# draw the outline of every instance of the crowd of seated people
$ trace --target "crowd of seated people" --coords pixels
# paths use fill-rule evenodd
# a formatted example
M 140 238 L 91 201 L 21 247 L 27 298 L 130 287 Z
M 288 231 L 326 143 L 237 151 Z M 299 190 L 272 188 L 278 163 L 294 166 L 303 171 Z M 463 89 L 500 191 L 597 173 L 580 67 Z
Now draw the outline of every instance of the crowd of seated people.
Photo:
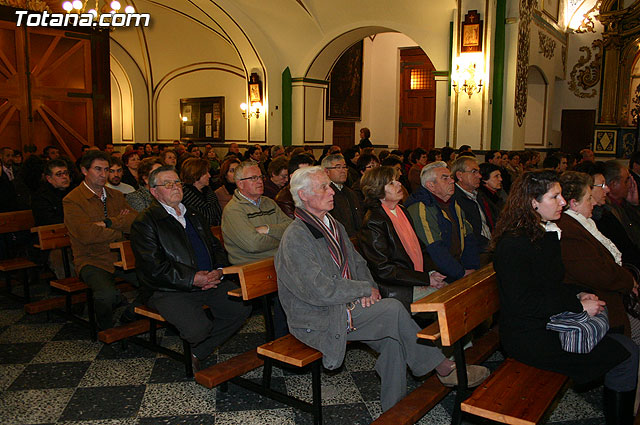
M 404 315 L 394 333 L 415 332 L 409 304 L 493 262 L 501 283 L 502 339 L 508 353 L 526 363 L 574 376 L 580 367 L 600 362 L 578 381 L 605 376 L 606 406 L 618 403 L 619 410 L 626 409 L 638 379 L 616 380 L 614 371 L 637 361 L 636 347 L 640 342 L 640 320 L 628 311 L 628 299 L 637 294 L 640 275 L 640 152 L 632 155 L 627 168 L 617 161 L 598 162 L 589 148 L 576 155 L 549 152 L 541 163 L 539 153 L 531 151 L 487 151 L 483 161 L 469 147 L 377 152 L 367 143 L 370 133 L 364 128 L 361 145 L 342 152 L 339 146 L 327 147 L 318 158 L 309 147 L 249 146 L 244 155 L 234 142 L 220 158 L 212 145 L 132 144 L 119 153 L 111 143 L 102 151 L 87 145 L 76 164 L 51 145 L 41 153 L 0 149 L 0 212 L 32 209 L 36 225 L 64 223 L 70 232 L 75 273 L 93 289 L 98 328 L 105 329 L 133 320 L 135 303 L 146 303 L 160 311 L 192 346 L 195 366 L 237 330 L 249 313 L 241 302 L 229 301 L 224 294 L 236 283 L 223 279 L 219 268 L 274 257 L 287 292 L 274 302 L 276 337 L 291 332 L 326 355 L 326 367 L 335 368 L 343 361 L 345 340 L 376 338 L 366 330 L 369 317 L 358 310 L 339 310 L 345 297 L 366 309 L 386 298 L 397 299 Z M 560 310 L 598 312 L 607 304 L 612 337 L 603 341 L 601 352 L 576 360 L 555 348 L 544 351 L 529 348 L 550 338 L 542 323 Z M 330 345 L 324 339 L 313 321 L 329 310 L 329 322 L 347 316 L 353 328 Z M 388 377 L 398 357 L 388 355 L 379 368 L 390 393 L 384 393 L 383 409 L 389 409 L 404 393 L 403 382 Z M 108 244 L 130 238 L 138 266 L 133 273 L 114 268 L 116 254 Z M 452 366 L 436 353 L 428 364 L 419 364 L 408 358 L 400 359 L 419 374 L 435 368 L 443 382 L 450 382 Z M 291 275 L 312 273 L 305 250 L 317 250 L 319 243 L 326 251 L 312 253 L 324 270 L 303 282 L 293 282 Z M 122 278 L 139 287 L 138 296 L 132 303 L 116 290 L 115 278 Z M 52 250 L 42 261 L 60 278 L 63 273 L 61 253 Z M 203 315 L 201 305 L 218 305 L 213 323 Z M 484 380 L 485 370 L 468 370 L 470 383 Z M 211 234 L 210 226 L 221 226 L 225 247 Z M 7 256 L 10 250 L 6 237 L 0 246 L 0 255 Z M 374 342 L 372 347 L 382 353 L 388 349 Z M 116 309 L 124 310 L 120 317 L 113 317 Z

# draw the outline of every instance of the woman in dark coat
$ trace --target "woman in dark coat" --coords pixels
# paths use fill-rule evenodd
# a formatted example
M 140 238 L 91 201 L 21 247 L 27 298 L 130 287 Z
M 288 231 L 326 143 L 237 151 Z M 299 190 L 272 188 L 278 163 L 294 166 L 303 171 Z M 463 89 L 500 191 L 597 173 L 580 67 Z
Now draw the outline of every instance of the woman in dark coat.
M 630 322 L 623 304 L 623 295 L 630 293 L 637 285 L 631 273 L 622 266 L 622 255 L 613 242 L 600 233 L 591 218 L 594 202 L 591 194 L 592 178 L 587 174 L 573 171 L 569 171 L 562 174 L 560 181 L 563 196 L 567 202 L 567 208 L 558 221 L 558 225 L 562 231 L 561 246 L 563 263 L 565 267 L 565 282 L 585 286 L 607 303 L 609 321 L 611 330 L 620 332 L 636 341 L 640 336 L 631 334 Z
M 216 195 L 209 185 L 210 174 L 209 173 L 209 163 L 207 160 L 198 158 L 188 158 L 182 165 L 180 175 L 183 185 L 183 198 L 182 203 L 188 208 L 192 208 L 205 217 L 209 226 L 221 226 L 222 211 Z
M 366 260 L 383 297 L 395 298 L 401 301 L 408 311 L 412 302 L 444 286 L 445 276 L 435 271 L 435 266 L 414 232 L 410 216 L 399 203 L 403 195 L 402 186 L 396 179 L 396 170 L 392 167 L 384 166 L 368 170 L 363 176 L 361 187 L 366 198 L 367 211 L 365 215 L 363 225 L 358 236 L 360 252 Z
M 550 316 L 567 311 L 576 312 L 587 311 L 591 317 L 603 309 L 605 303 L 592 294 L 584 292 L 578 287 L 563 283 L 564 271 L 561 254 L 559 228 L 550 221 L 559 219 L 566 203 L 562 196 L 557 174 L 552 171 L 526 172 L 514 183 L 492 238 L 492 243 L 495 248 L 494 265 L 497 274 L 500 297 L 500 337 L 502 345 L 508 355 L 528 365 L 569 375 L 576 383 L 587 383 L 604 375 L 605 390 L 604 395 L 606 424 L 632 424 L 638 365 L 638 348 L 630 339 L 620 334 L 608 334 L 587 354 L 570 353 L 562 350 L 558 333 L 545 329 Z

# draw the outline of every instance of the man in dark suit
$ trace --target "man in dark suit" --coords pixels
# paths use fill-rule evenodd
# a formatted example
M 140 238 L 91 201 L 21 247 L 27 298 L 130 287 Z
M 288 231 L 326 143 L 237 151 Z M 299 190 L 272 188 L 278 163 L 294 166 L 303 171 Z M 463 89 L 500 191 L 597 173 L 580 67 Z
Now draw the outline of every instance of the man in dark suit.
M 455 192 L 453 197 L 458 203 L 464 212 L 466 218 L 473 227 L 473 232 L 478 243 L 479 252 L 481 255 L 481 264 L 485 263 L 484 259 L 482 255 L 486 250 L 492 231 L 495 226 L 495 220 L 488 203 L 483 193 L 478 191 L 481 181 L 481 176 L 479 166 L 474 157 L 462 156 L 455 161 L 451 168 L 451 173 L 456 183 L 455 188 Z
M 334 207 L 329 213 L 344 226 L 349 237 L 355 236 L 359 230 L 362 224 L 363 213 L 360 201 L 356 193 L 351 189 L 345 185 L 347 178 L 348 172 L 345 159 L 341 154 L 333 154 L 324 158 L 321 165 L 331 180 L 331 187 L 335 193 L 334 196 Z

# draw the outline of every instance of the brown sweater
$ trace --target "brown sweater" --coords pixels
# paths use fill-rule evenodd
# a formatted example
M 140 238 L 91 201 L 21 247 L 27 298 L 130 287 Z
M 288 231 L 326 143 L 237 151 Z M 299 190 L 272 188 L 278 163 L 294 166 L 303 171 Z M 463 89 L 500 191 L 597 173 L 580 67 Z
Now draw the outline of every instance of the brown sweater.
M 69 232 L 76 270 L 80 272 L 84 266 L 91 265 L 113 273 L 115 268 L 113 263 L 118 260 L 118 253 L 110 249 L 109 243 L 124 240 L 124 233 L 129 233 L 131 225 L 138 213 L 128 205 L 123 194 L 113 189 L 105 188 L 107 195 L 107 214 L 112 223 L 109 229 L 93 224 L 105 220 L 103 204 L 100 198 L 91 191 L 83 182 L 63 198 L 64 222 Z M 122 210 L 128 210 L 129 214 L 121 215 Z
M 562 229 L 561 241 L 561 253 L 565 271 L 564 282 L 588 288 L 607 304 L 610 326 L 612 328 L 624 326 L 625 335 L 630 336 L 630 324 L 623 303 L 623 294 L 629 293 L 633 287 L 633 277 L 630 272 L 617 264 L 610 252 L 577 221 L 565 213 L 556 224 Z

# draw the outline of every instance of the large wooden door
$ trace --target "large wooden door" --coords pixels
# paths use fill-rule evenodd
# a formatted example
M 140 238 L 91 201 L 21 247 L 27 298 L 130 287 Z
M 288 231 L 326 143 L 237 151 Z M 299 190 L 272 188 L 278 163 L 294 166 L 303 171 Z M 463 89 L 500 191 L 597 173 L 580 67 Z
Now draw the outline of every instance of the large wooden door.
M 596 115 L 596 110 L 563 110 L 561 120 L 561 152 L 576 154 L 582 149 L 591 147 L 594 139 L 594 134 Z
M 350 148 L 354 146 L 355 142 L 355 122 L 351 121 L 333 121 L 333 145 L 339 146 L 343 152 Z
M 404 150 L 419 147 L 429 150 L 434 147 L 436 91 L 434 74 L 435 68 L 425 53 L 419 48 L 401 49 L 400 56 L 400 105 L 399 128 L 399 149 Z
M 106 51 L 107 69 L 101 69 L 104 62 L 97 59 L 97 55 L 105 55 L 103 37 L 95 36 L 48 28 L 18 27 L 12 22 L 0 21 L 0 137 L 3 146 L 21 149 L 26 145 L 36 145 L 40 153 L 45 146 L 54 145 L 71 158 L 79 156 L 82 144 L 99 145 L 111 141 L 110 112 L 102 106 L 110 104 L 108 78 L 108 50 Z M 103 80 L 106 74 L 107 85 Z

